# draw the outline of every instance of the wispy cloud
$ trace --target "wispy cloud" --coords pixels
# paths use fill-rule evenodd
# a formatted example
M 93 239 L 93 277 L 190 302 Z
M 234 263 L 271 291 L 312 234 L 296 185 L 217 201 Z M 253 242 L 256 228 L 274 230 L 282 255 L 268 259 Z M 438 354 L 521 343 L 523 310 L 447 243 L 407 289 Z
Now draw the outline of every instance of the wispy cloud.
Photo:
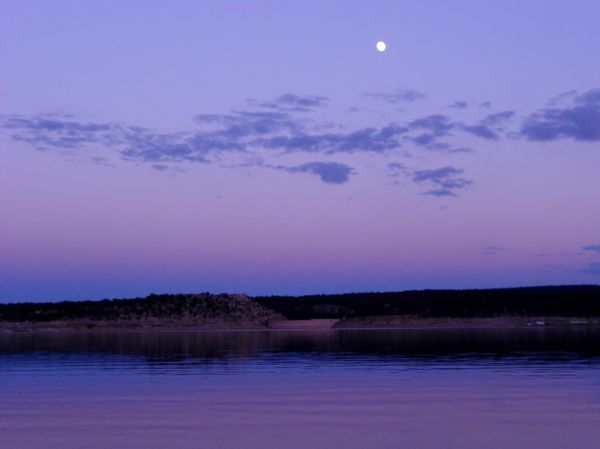
M 113 168 L 117 166 L 113 163 L 107 158 L 99 156 L 91 156 L 93 157 L 88 158 L 95 164 L 102 166 Z
M 484 254 L 488 256 L 495 256 L 503 252 L 503 247 L 497 246 L 487 246 L 484 250 Z
M 350 175 L 354 174 L 355 170 L 351 167 L 345 164 L 336 162 L 326 162 L 317 161 L 289 167 L 279 165 L 272 168 L 274 168 L 291 173 L 309 173 L 317 175 L 324 183 L 333 184 L 343 184 L 349 181 Z
M 487 139 L 496 138 L 494 131 L 487 128 L 504 117 L 499 114 L 487 116 L 477 125 L 465 125 L 441 114 L 434 114 L 414 119 L 405 124 L 392 123 L 379 127 L 367 127 L 340 132 L 317 132 L 324 124 L 303 116 L 297 117 L 296 112 L 305 112 L 324 105 L 329 99 L 321 96 L 286 94 L 271 101 L 263 102 L 251 101 L 260 108 L 256 110 L 237 110 L 224 114 L 198 114 L 193 118 L 200 129 L 174 133 L 162 133 L 151 129 L 114 122 L 100 123 L 78 120 L 74 117 L 45 115 L 29 116 L 7 116 L 0 118 L 0 125 L 9 132 L 14 140 L 28 143 L 38 149 L 78 150 L 92 145 L 118 149 L 122 159 L 145 162 L 214 162 L 226 153 L 240 153 L 258 149 L 276 149 L 285 153 L 300 152 L 329 154 L 362 152 L 371 153 L 383 153 L 400 148 L 403 140 L 431 150 L 449 152 L 464 151 L 469 149 L 455 147 L 442 139 L 451 137 L 453 132 L 468 132 Z M 407 90 L 394 94 L 389 101 L 409 100 L 413 101 L 423 95 L 415 91 Z
M 515 115 L 515 111 L 504 111 L 496 113 L 490 114 L 485 117 L 474 124 L 470 125 L 462 125 L 462 130 L 481 138 L 489 140 L 498 140 L 501 138 L 501 134 L 505 131 L 504 125 Z
M 407 131 L 407 127 L 392 124 L 379 128 L 365 128 L 345 133 L 313 133 L 303 132 L 292 135 L 279 135 L 255 141 L 254 144 L 266 148 L 277 149 L 287 152 L 317 152 L 326 154 L 364 152 L 380 153 L 400 147 L 399 137 Z
M 556 100 L 551 103 L 557 106 L 542 109 L 528 116 L 525 120 L 520 130 L 520 134 L 528 140 L 535 141 L 552 141 L 562 139 L 572 139 L 580 141 L 600 141 L 600 89 L 593 89 L 581 94 L 575 95 L 570 94 L 562 97 L 561 100 L 569 100 L 569 105 L 561 106 L 562 102 Z
M 498 134 L 488 126 L 481 124 L 474 125 L 464 125 L 462 129 L 468 133 L 472 134 L 478 137 L 489 140 L 498 140 L 499 138 Z
M 298 132 L 303 129 L 302 122 L 286 112 L 272 111 L 235 111 L 229 114 L 199 114 L 194 117 L 196 122 L 201 125 L 215 125 L 220 126 L 219 130 L 212 133 L 227 139 L 236 139 L 266 135 L 278 132 Z
M 452 120 L 450 116 L 442 114 L 433 114 L 427 116 L 421 117 L 411 121 L 408 124 L 408 131 L 405 140 L 428 150 L 448 153 L 467 152 L 471 152 L 471 149 L 463 146 L 455 146 L 445 141 L 440 140 L 452 137 L 454 131 L 464 131 L 465 126 L 460 122 Z
M 456 126 L 447 115 L 435 114 L 413 120 L 408 124 L 411 131 L 415 131 L 420 134 L 408 138 L 417 145 L 435 149 L 431 146 L 436 144 L 438 139 L 450 135 L 451 130 Z
M 468 102 L 464 101 L 456 101 L 454 102 L 448 106 L 449 108 L 458 109 L 464 109 L 468 108 L 469 105 Z
M 426 95 L 416 90 L 412 89 L 404 89 L 391 93 L 373 92 L 369 92 L 362 94 L 366 97 L 369 97 L 377 99 L 390 104 L 397 104 L 407 102 L 412 102 L 426 98 Z
M 582 247 L 581 249 L 585 251 L 600 253 L 600 244 L 590 244 Z
M 17 116 L 1 117 L 0 126 L 9 131 L 14 140 L 25 142 L 40 150 L 48 149 L 82 151 L 111 149 L 121 160 L 148 163 L 154 170 L 164 172 L 182 172 L 172 164 L 189 162 L 202 163 L 216 163 L 229 153 L 250 157 L 255 149 L 270 150 L 277 149 L 285 153 L 296 152 L 330 154 L 341 152 L 351 153 L 361 151 L 378 153 L 400 147 L 399 137 L 406 129 L 395 125 L 378 128 L 365 128 L 344 133 L 312 133 L 309 126 L 288 112 L 276 111 L 234 111 L 228 114 L 199 114 L 194 119 L 201 129 L 194 131 L 171 133 L 162 133 L 146 128 L 130 126 L 119 123 L 98 123 L 81 121 L 65 116 Z M 309 173 L 317 175 L 324 182 L 330 184 L 344 184 L 356 170 L 346 164 L 318 161 L 289 167 L 281 165 L 275 167 L 290 173 Z M 301 97 L 286 95 L 278 99 L 281 103 L 308 106 L 316 106 L 325 100 L 321 97 Z M 270 166 L 258 157 L 251 157 L 243 164 L 230 164 L 227 166 Z M 92 155 L 92 162 L 104 165 L 113 165 L 105 156 Z
M 194 118 L 195 125 L 182 132 L 161 132 L 153 129 L 116 122 L 97 122 L 64 114 L 12 115 L 0 116 L 0 127 L 15 141 L 26 143 L 39 150 L 84 154 L 94 163 L 111 167 L 120 160 L 146 164 L 158 171 L 173 171 L 174 165 L 187 163 L 218 164 L 223 167 L 272 166 L 291 173 L 308 173 L 317 175 L 324 183 L 339 184 L 347 182 L 356 171 L 350 166 L 336 162 L 312 162 L 290 166 L 278 160 L 292 154 L 329 156 L 339 154 L 351 155 L 360 153 L 383 157 L 400 156 L 399 152 L 423 149 L 448 154 L 473 150 L 463 145 L 456 145 L 456 139 L 467 135 L 490 141 L 499 141 L 511 132 L 528 140 L 546 141 L 568 138 L 585 141 L 600 141 L 600 89 L 593 89 L 581 94 L 568 92 L 550 101 L 549 106 L 519 120 L 516 111 L 508 110 L 487 114 L 471 122 L 457 119 L 450 114 L 427 114 L 404 121 L 393 121 L 381 126 L 348 127 L 343 123 L 325 121 L 322 116 L 309 113 L 327 105 L 331 100 L 323 96 L 287 93 L 269 101 L 248 100 L 246 108 L 218 114 L 210 113 L 197 114 Z M 438 196 L 457 196 L 458 192 L 473 185 L 473 181 L 462 176 L 462 169 L 450 166 L 435 169 L 423 168 L 393 168 L 390 163 L 391 177 L 405 176 L 415 183 L 431 187 L 422 194 Z M 414 102 L 425 96 L 416 90 L 401 90 L 394 93 L 369 93 L 364 95 L 390 103 Z M 456 101 L 453 108 L 463 108 L 465 102 Z
M 65 150 L 77 149 L 88 144 L 99 144 L 108 147 L 123 143 L 127 138 L 127 136 L 138 132 L 139 128 L 130 128 L 118 123 L 96 123 L 78 120 L 69 115 L 51 114 L 40 114 L 32 116 L 15 115 L 0 117 L 0 126 L 9 131 L 11 138 L 16 141 L 25 142 L 40 150 L 60 149 Z
M 450 166 L 434 169 L 417 170 L 413 172 L 412 177 L 413 182 L 420 184 L 427 184 L 431 186 L 430 190 L 425 191 L 421 194 L 444 197 L 445 196 L 457 196 L 457 192 L 473 185 L 473 181 L 460 177 L 465 170 Z
M 11 133 L 15 140 L 26 142 L 39 149 L 54 149 L 78 151 L 110 149 L 117 158 L 126 161 L 147 163 L 154 170 L 164 172 L 181 172 L 176 164 L 189 163 L 218 164 L 231 167 L 258 166 L 275 168 L 291 173 L 307 173 L 317 175 L 325 184 L 345 184 L 356 171 L 353 167 L 337 162 L 314 161 L 292 166 L 274 163 L 273 159 L 290 153 L 331 155 L 340 153 L 351 154 L 356 153 L 387 154 L 402 147 L 402 141 L 408 141 L 433 149 L 452 151 L 449 144 L 435 140 L 450 135 L 451 131 L 461 128 L 446 115 L 431 115 L 415 119 L 406 124 L 391 123 L 381 127 L 368 127 L 346 131 L 323 133 L 314 131 L 315 125 L 309 120 L 296 118 L 294 112 L 274 107 L 269 110 L 241 110 L 223 114 L 197 114 L 194 119 L 199 129 L 182 132 L 165 133 L 146 128 L 119 123 L 99 123 L 81 120 L 68 116 L 11 116 L 2 118 L 0 125 Z M 402 173 L 416 183 L 431 186 L 422 194 L 438 196 L 456 196 L 458 191 L 471 185 L 472 181 L 460 177 L 462 170 L 452 167 L 430 170 L 418 170 L 402 168 Z M 288 94 L 276 99 L 277 104 L 292 105 L 287 109 L 318 107 L 326 101 L 323 97 L 301 97 Z M 112 164 L 106 153 L 91 155 L 95 163 Z M 243 162 L 224 162 L 228 155 L 241 156 Z M 400 170 L 400 165 L 389 164 L 390 169 Z
M 420 193 L 423 195 L 428 195 L 440 197 L 457 197 L 459 191 L 467 188 L 473 185 L 473 181 L 462 177 L 464 170 L 459 168 L 449 166 L 433 169 L 416 169 L 408 167 L 401 163 L 394 162 L 386 164 L 389 171 L 388 176 L 394 179 L 395 184 L 399 183 L 399 178 L 405 178 L 420 186 L 427 186 L 428 190 Z
M 561 93 L 551 98 L 547 101 L 548 106 L 563 106 L 567 104 L 573 100 L 578 94 L 577 90 L 572 89 Z
M 503 125 L 508 121 L 516 115 L 515 111 L 509 111 L 503 111 L 495 113 L 490 114 L 485 117 L 479 121 L 479 123 L 488 126 L 499 126 Z
M 290 93 L 281 96 L 271 101 L 262 101 L 251 99 L 246 102 L 251 106 L 255 106 L 289 112 L 308 112 L 320 107 L 325 106 L 329 100 L 329 98 L 323 96 L 309 95 L 298 95 Z

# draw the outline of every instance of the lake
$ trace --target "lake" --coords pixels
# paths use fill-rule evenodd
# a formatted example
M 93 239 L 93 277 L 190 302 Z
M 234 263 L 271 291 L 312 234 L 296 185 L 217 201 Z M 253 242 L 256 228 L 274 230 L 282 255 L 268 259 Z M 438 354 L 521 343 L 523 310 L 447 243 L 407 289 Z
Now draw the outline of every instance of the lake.
M 600 441 L 600 330 L 583 329 L 465 330 L 336 330 L 217 332 L 163 332 L 0 334 L 0 447 L 13 449 L 30 448 L 93 449 L 100 448 L 349 449 L 442 448 L 446 449 L 597 448 Z

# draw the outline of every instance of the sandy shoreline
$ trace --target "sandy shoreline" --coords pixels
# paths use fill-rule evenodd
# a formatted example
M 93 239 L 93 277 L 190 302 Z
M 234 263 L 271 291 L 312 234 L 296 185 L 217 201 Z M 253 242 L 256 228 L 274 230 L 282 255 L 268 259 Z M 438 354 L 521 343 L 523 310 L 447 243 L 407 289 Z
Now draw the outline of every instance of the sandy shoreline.
M 513 329 L 536 328 L 600 328 L 600 317 L 587 318 L 573 317 L 505 317 L 483 318 L 423 318 L 407 316 L 376 316 L 341 319 L 278 320 L 262 325 L 240 322 L 215 321 L 207 322 L 187 322 L 152 320 L 120 321 L 115 322 L 83 320 L 40 322 L 0 322 L 0 333 L 42 332 L 110 332 L 181 331 L 236 331 L 283 330 L 340 330 L 363 329 Z
M 338 329 L 367 328 L 391 328 L 414 329 L 422 328 L 435 329 L 481 329 L 492 328 L 496 329 L 511 328 L 576 327 L 600 327 L 600 318 L 560 317 L 505 317 L 481 318 L 424 318 L 405 316 L 380 316 L 376 317 L 362 317 L 340 320 L 334 327 Z

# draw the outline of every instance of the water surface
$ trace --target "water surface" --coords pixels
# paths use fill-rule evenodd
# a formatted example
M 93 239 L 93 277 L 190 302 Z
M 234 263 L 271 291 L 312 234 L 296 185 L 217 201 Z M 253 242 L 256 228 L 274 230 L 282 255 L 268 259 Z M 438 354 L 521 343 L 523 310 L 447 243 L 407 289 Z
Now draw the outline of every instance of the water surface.
M 600 331 L 581 329 L 565 330 L 531 329 L 523 330 L 409 330 L 279 331 L 229 332 L 168 332 L 0 335 L 0 447 L 13 448 L 233 448 L 237 449 L 356 448 L 478 448 L 597 448 L 600 437 Z

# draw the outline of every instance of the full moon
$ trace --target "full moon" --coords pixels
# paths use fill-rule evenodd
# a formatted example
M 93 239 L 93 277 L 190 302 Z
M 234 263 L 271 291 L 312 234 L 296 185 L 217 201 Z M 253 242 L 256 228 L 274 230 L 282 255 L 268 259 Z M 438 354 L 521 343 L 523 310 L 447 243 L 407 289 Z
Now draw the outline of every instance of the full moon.
M 384 52 L 386 49 L 386 43 L 382 41 L 378 41 L 376 44 L 376 47 L 379 52 Z

